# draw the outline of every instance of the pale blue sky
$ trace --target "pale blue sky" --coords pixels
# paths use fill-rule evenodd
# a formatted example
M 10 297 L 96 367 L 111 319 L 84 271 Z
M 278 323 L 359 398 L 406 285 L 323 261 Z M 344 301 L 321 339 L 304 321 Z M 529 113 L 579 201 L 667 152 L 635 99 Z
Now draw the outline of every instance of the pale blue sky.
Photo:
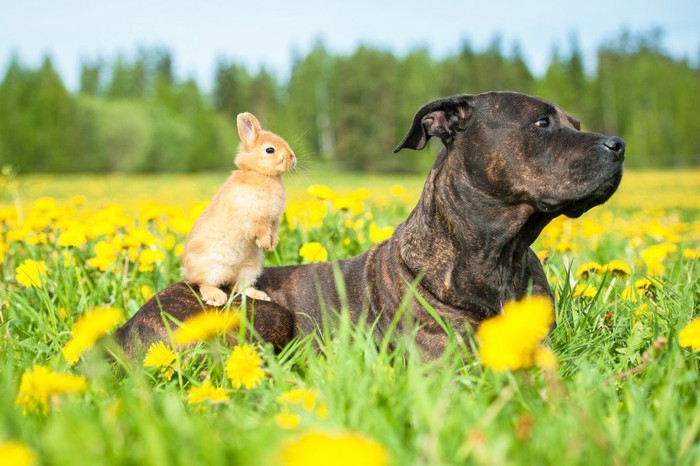
M 76 89 L 81 59 L 112 58 L 118 53 L 131 54 L 140 46 L 165 46 L 173 52 L 177 74 L 181 77 L 196 77 L 205 88 L 210 88 L 216 58 L 222 56 L 236 60 L 254 69 L 264 65 L 284 78 L 288 73 L 293 50 L 305 54 L 317 38 L 322 38 L 331 51 L 348 54 L 360 43 L 387 48 L 401 55 L 415 46 L 426 46 L 436 58 L 455 52 L 466 38 L 477 50 L 485 48 L 496 34 L 501 34 L 504 51 L 510 51 L 514 42 L 518 41 L 532 72 L 543 74 L 554 47 L 567 52 L 571 33 L 576 33 L 589 68 L 594 64 L 596 47 L 615 36 L 625 27 L 632 31 L 645 31 L 657 26 L 664 29 L 664 45 L 674 56 L 687 57 L 696 64 L 700 53 L 700 0 L 602 0 L 554 1 L 360 0 L 337 2 L 326 0 L 267 1 L 179 0 L 130 0 L 110 1 L 88 0 L 0 0 L 0 71 L 4 71 L 12 53 L 17 53 L 25 64 L 35 65 L 48 52 L 70 88 Z

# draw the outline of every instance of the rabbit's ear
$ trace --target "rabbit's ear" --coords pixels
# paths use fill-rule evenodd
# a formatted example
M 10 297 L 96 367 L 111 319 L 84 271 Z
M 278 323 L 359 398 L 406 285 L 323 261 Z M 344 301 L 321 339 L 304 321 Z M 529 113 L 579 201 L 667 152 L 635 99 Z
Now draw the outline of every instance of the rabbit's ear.
M 247 146 L 253 145 L 257 139 L 261 130 L 260 124 L 254 115 L 248 112 L 244 113 L 238 114 L 237 119 L 238 132 L 242 142 Z

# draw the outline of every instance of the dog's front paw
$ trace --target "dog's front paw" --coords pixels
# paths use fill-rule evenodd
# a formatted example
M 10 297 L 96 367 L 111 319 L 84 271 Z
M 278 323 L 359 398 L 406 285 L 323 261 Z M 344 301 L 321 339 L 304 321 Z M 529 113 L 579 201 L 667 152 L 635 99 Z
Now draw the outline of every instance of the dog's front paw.
M 200 288 L 200 292 L 202 296 L 202 299 L 207 305 L 217 307 L 223 306 L 228 300 L 228 296 L 225 292 L 220 289 L 216 287 L 206 285 L 202 285 Z

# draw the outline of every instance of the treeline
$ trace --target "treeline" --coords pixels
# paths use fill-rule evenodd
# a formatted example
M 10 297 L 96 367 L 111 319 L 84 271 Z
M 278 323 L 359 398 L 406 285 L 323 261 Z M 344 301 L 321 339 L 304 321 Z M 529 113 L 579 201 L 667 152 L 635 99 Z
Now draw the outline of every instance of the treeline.
M 437 60 L 427 50 L 417 49 L 401 57 L 385 50 L 360 46 L 350 55 L 332 54 L 319 42 L 308 54 L 296 57 L 288 79 L 283 82 L 265 69 L 254 72 L 237 63 L 223 59 L 217 62 L 211 92 L 204 92 L 195 81 L 174 76 L 172 55 L 165 49 L 140 50 L 134 57 L 82 63 L 79 92 L 69 93 L 48 56 L 37 69 L 26 68 L 17 57 L 9 65 L 0 85 L 0 165 L 10 164 L 21 173 L 35 172 L 190 171 L 229 169 L 238 142 L 234 117 L 243 110 L 255 113 L 267 127 L 285 136 L 303 159 L 315 160 L 350 170 L 416 172 L 431 164 L 430 158 L 390 154 L 407 129 L 416 109 L 431 99 L 458 93 L 476 93 L 491 90 L 514 90 L 536 95 L 558 103 L 581 120 L 585 129 L 622 136 L 628 141 L 628 166 L 683 166 L 700 164 L 700 123 L 696 115 L 700 104 L 700 69 L 686 60 L 677 60 L 664 51 L 659 31 L 636 35 L 625 33 L 598 48 L 596 72 L 587 75 L 575 39 L 566 54 L 554 52 L 545 76 L 533 77 L 517 47 L 506 53 L 497 37 L 486 50 L 476 50 L 466 42 L 454 55 Z

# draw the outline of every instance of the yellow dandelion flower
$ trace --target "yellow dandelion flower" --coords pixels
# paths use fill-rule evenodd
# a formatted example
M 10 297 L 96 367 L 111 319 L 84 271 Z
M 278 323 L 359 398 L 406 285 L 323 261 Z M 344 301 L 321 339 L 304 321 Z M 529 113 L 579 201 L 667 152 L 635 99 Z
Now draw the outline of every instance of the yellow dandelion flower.
M 4 261 L 6 253 L 9 251 L 9 246 L 0 239 L 0 266 Z
M 525 368 L 532 365 L 541 340 L 546 336 L 554 320 L 554 315 L 552 303 L 547 297 L 533 296 L 520 301 L 507 303 L 503 309 L 503 313 L 482 322 L 478 328 L 477 335 L 480 344 L 478 353 L 482 364 L 495 370 L 503 370 Z
M 16 275 L 15 277 L 18 283 L 27 288 L 33 287 L 42 288 L 42 280 L 47 274 L 47 267 L 45 261 L 36 261 L 32 259 L 27 259 L 16 268 Z
M 683 256 L 685 259 L 692 260 L 700 260 L 700 248 L 692 249 L 688 248 L 684 248 L 686 249 L 683 249 Z M 0 264 L 1 262 L 1 257 L 0 259 Z
M 286 391 L 277 397 L 277 402 L 283 405 L 301 405 L 306 411 L 311 412 L 316 405 L 318 395 L 316 391 L 307 389 L 297 388 L 299 389 L 293 389 Z
M 136 228 L 130 229 L 124 239 L 127 246 L 144 246 L 148 247 L 158 245 L 158 239 L 147 229 L 142 227 L 140 228 Z
M 174 249 L 177 243 L 177 241 L 174 235 L 170 234 L 168 234 L 162 239 L 160 243 L 161 247 L 165 250 L 170 251 Z
M 636 236 L 632 238 L 631 238 L 629 242 L 628 243 L 628 248 L 629 248 L 636 250 L 640 248 L 640 247 L 644 245 L 644 240 L 640 237 Z
M 95 256 L 87 260 L 86 264 L 91 267 L 97 268 L 101 271 L 105 271 L 116 263 L 118 259 L 118 248 L 109 242 L 102 240 L 95 245 L 94 252 Z
M 57 204 L 55 200 L 49 197 L 42 197 L 37 199 L 36 199 L 33 205 L 32 209 L 39 212 L 47 212 L 52 211 L 57 209 Z
M 332 200 L 333 206 L 336 210 L 343 211 L 347 211 L 355 215 L 359 215 L 365 210 L 365 206 L 363 202 L 353 198 L 349 197 L 338 197 Z
M 63 267 L 66 268 L 76 267 L 76 263 L 73 254 L 68 250 L 65 250 L 61 251 L 60 256 L 63 260 Z
M 187 398 L 189 404 L 195 404 L 204 402 L 213 403 L 220 403 L 230 400 L 224 389 L 220 387 L 214 387 L 208 379 L 200 387 L 193 387 L 189 390 Z
M 266 373 L 261 369 L 262 360 L 254 347 L 249 345 L 239 345 L 234 348 L 226 363 L 226 373 L 234 388 L 239 388 L 243 386 L 248 389 L 254 388 L 259 385 Z
M 330 464 L 337 466 L 385 466 L 389 464 L 389 457 L 385 448 L 379 443 L 360 434 L 352 432 L 330 432 L 308 431 L 284 445 L 279 453 L 282 466 L 324 466 Z
M 57 242 L 59 246 L 64 247 L 81 247 L 85 245 L 87 241 L 87 234 L 84 228 L 80 227 L 74 227 L 62 232 L 58 237 Z
M 622 277 L 629 276 L 631 273 L 630 267 L 625 262 L 621 260 L 616 259 L 607 263 L 604 267 L 604 271 L 616 276 Z
M 621 294 L 622 299 L 629 301 L 636 302 L 637 300 L 638 295 L 637 290 L 634 286 L 628 286 L 623 289 L 623 290 Z
M 300 221 L 299 216 L 302 211 L 302 207 L 303 203 L 297 202 L 287 202 L 287 204 L 284 213 L 284 218 L 288 225 L 290 230 L 294 231 L 299 227 Z
M 6 240 L 8 243 L 17 242 L 24 242 L 30 245 L 47 244 L 48 241 L 46 233 L 37 233 L 30 229 L 26 227 L 21 227 L 9 231 L 6 236 Z
M 324 420 L 328 418 L 328 408 L 326 404 L 324 403 L 320 403 L 316 411 L 316 415 L 321 419 L 325 419 Z
M 15 221 L 17 218 L 17 212 L 15 208 L 7 206 L 8 207 L 0 207 L 0 223 L 9 223 Z
M 210 204 L 206 201 L 204 201 L 196 204 L 190 209 L 188 213 L 189 217 L 192 221 L 193 224 L 201 215 L 208 206 Z
M 346 219 L 343 224 L 345 228 L 353 230 L 358 231 L 362 229 L 366 223 L 364 219 L 350 220 L 352 219 Z
M 651 263 L 660 263 L 669 257 L 668 256 L 677 250 L 677 245 L 670 243 L 661 243 L 654 245 L 650 246 L 642 250 L 640 254 L 643 261 L 648 264 Z
M 180 213 L 178 215 L 168 216 L 167 223 L 168 229 L 174 233 L 181 235 L 187 235 L 191 230 L 194 224 L 196 217 L 192 219 Z
M 554 247 L 555 252 L 560 253 L 573 252 L 574 248 L 573 244 L 571 242 L 565 241 L 559 241 Z
M 88 237 L 92 239 L 102 238 L 105 237 L 109 238 L 115 235 L 117 226 L 108 219 L 106 218 L 95 217 L 91 221 L 87 228 Z
M 36 365 L 24 372 L 21 378 L 19 390 L 15 400 L 15 404 L 22 407 L 25 414 L 29 412 L 47 413 L 49 408 L 49 401 L 63 394 L 80 392 L 85 390 L 87 386 L 87 382 L 83 377 L 64 373 L 56 373 L 43 366 Z
M 360 188 L 349 192 L 348 197 L 357 201 L 363 201 L 370 197 L 370 191 L 366 188 Z
M 636 281 L 635 282 L 635 287 L 637 290 L 646 291 L 652 289 L 656 287 L 656 283 L 646 278 L 644 278 Z
M 394 227 L 391 226 L 379 227 L 376 223 L 372 222 L 369 226 L 369 235 L 370 241 L 374 244 L 376 244 L 386 240 L 391 237 L 394 231 Z
M 164 206 L 154 202 L 149 202 L 140 206 L 139 211 L 139 219 L 140 223 L 146 223 L 153 220 L 157 220 L 163 217 L 167 216 L 167 211 Z
M 549 348 L 544 346 L 539 346 L 535 352 L 534 357 L 534 362 L 536 366 L 542 369 L 547 370 L 552 370 L 556 369 L 557 365 L 557 360 L 556 356 L 553 351 Z
M 596 262 L 586 262 L 577 268 L 575 275 L 577 277 L 586 279 L 593 274 L 597 274 L 601 273 L 604 269 L 602 265 Z
M 655 277 L 659 277 L 663 275 L 666 269 L 664 265 L 660 262 L 646 262 L 647 270 L 648 275 Z
M 307 230 L 311 228 L 320 227 L 323 223 L 323 219 L 327 216 L 328 210 L 326 203 L 318 200 L 314 200 L 298 204 L 292 205 L 285 215 L 292 229 L 296 229 L 297 224 L 301 224 L 302 227 Z
M 6 442 L 0 443 L 0 456 L 5 466 L 31 466 L 37 464 L 37 459 L 34 451 L 24 444 L 16 441 L 10 441 Z
M 584 238 L 595 238 L 603 233 L 606 229 L 599 222 L 592 220 L 588 219 L 584 219 L 581 225 L 581 233 Z
M 544 263 L 545 263 L 549 260 L 550 256 L 550 251 L 546 249 L 541 249 L 543 250 L 539 250 L 536 254 L 540 261 Z
M 299 415 L 291 413 L 286 409 L 275 415 L 274 419 L 276 424 L 285 429 L 290 430 L 296 429 L 301 423 L 301 418 Z
M 71 196 L 69 199 L 69 203 L 76 207 L 80 207 L 86 204 L 87 200 L 86 196 L 82 195 L 74 195 L 76 196 Z
M 145 356 L 143 363 L 144 367 L 157 367 L 170 366 L 176 359 L 176 354 L 161 341 L 152 344 Z
M 597 287 L 587 284 L 578 284 L 575 288 L 573 294 L 574 298 L 586 299 L 590 299 L 594 298 L 597 294 Z
M 642 304 L 636 308 L 634 312 L 634 316 L 637 318 L 641 318 L 645 316 L 649 311 L 649 306 L 646 304 Z
M 405 188 L 401 185 L 397 184 L 390 186 L 390 194 L 395 197 L 399 197 L 403 196 L 406 192 Z
M 325 185 L 322 185 L 312 185 L 307 188 L 307 193 L 319 199 L 324 200 L 332 200 L 336 198 L 337 194 L 329 187 Z
M 680 346 L 685 347 L 689 347 L 695 350 L 700 350 L 700 318 L 695 318 L 679 332 L 679 342 Z
M 155 293 L 151 287 L 145 284 L 143 284 L 140 288 L 140 293 L 145 302 L 149 300 L 153 297 Z
M 307 242 L 300 247 L 299 254 L 304 260 L 311 262 L 325 262 L 328 258 L 328 252 L 324 246 L 317 242 Z
M 204 311 L 184 321 L 181 327 L 176 330 L 173 335 L 175 343 L 179 345 L 189 345 L 204 340 L 208 339 L 214 336 L 223 334 L 233 329 L 239 324 L 240 320 L 238 313 L 232 311 L 226 312 L 208 311 Z
M 310 413 L 315 413 L 319 418 L 324 419 L 328 417 L 328 409 L 326 405 L 318 400 L 318 392 L 314 390 L 302 388 L 287 390 L 277 397 L 276 401 L 282 405 L 287 412 L 296 406 L 298 406 Z
M 77 362 L 81 355 L 95 344 L 98 339 L 115 328 L 123 319 L 123 312 L 119 309 L 112 307 L 99 307 L 78 319 L 73 326 L 72 337 L 64 347 L 62 353 L 67 362 L 71 365 Z
M 165 257 L 164 251 L 153 249 L 145 249 L 140 252 L 138 258 L 139 272 L 149 272 L 154 270 L 154 264 L 161 262 Z

